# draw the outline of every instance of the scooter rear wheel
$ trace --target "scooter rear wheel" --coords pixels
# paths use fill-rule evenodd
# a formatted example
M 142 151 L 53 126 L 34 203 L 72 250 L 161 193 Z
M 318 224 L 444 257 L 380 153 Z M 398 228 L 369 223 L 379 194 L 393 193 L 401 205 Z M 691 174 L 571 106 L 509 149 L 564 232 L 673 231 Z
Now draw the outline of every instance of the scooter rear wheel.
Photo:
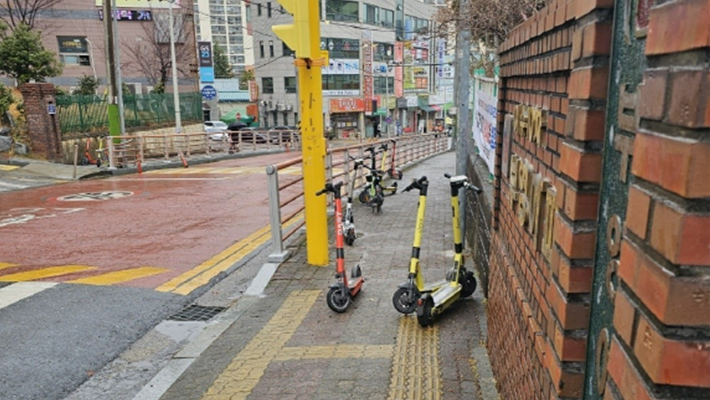
M 351 302 L 351 298 L 349 292 L 340 287 L 332 287 L 329 291 L 326 296 L 326 301 L 329 308 L 335 312 L 342 313 L 346 311 L 349 306 Z
M 432 324 L 433 320 L 432 311 L 434 307 L 434 302 L 432 297 L 428 295 L 424 295 L 421 300 L 422 304 L 417 306 L 417 318 L 418 322 L 422 327 L 426 327 Z
M 362 204 L 366 204 L 370 203 L 371 199 L 371 197 L 368 190 L 366 189 L 364 189 L 359 195 L 358 199 Z
M 417 302 L 419 298 L 419 293 L 415 289 L 403 287 L 399 287 L 395 292 L 392 299 L 395 309 L 399 312 L 403 314 L 409 314 L 415 311 L 417 306 Z
M 348 229 L 345 236 L 344 235 L 344 240 L 347 245 L 351 246 L 353 245 L 356 238 L 356 236 L 354 228 L 349 228 L 351 229 Z
M 475 291 L 477 287 L 477 282 L 475 278 L 474 273 L 470 271 L 468 271 L 461 277 L 460 282 L 462 286 L 461 298 L 465 298 L 471 296 Z

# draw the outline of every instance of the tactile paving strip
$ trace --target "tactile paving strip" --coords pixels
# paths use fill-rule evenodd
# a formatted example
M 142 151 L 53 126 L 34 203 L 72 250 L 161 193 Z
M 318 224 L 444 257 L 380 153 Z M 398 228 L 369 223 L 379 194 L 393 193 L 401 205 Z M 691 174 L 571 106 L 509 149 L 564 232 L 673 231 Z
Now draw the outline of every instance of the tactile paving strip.
M 421 328 L 414 316 L 401 316 L 400 320 L 392 364 L 391 379 L 388 400 L 440 400 L 442 395 L 441 378 L 438 356 L 438 339 L 439 335 L 437 327 Z

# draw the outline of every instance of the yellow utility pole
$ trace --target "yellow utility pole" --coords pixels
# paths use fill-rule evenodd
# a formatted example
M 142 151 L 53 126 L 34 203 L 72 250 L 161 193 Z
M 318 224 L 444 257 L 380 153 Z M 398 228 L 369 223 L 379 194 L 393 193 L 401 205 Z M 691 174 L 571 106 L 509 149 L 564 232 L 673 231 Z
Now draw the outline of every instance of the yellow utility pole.
M 322 82 L 321 67 L 326 63 L 327 53 L 320 50 L 319 0 L 279 0 L 280 4 L 290 13 L 294 15 L 294 25 L 277 25 L 272 28 L 276 35 L 295 51 L 299 93 L 301 124 L 305 212 L 307 247 L 307 260 L 310 265 L 325 266 L 329 264 L 328 253 L 327 205 L 325 196 L 316 196 L 315 193 L 325 187 L 325 144 L 322 111 Z

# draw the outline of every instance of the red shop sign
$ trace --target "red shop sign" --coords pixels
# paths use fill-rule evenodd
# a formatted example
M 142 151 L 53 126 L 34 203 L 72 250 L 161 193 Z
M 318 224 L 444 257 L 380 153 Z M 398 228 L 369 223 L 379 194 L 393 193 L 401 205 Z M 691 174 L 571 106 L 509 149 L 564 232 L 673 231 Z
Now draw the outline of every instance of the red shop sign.
M 360 98 L 339 98 L 335 99 L 330 99 L 330 113 L 361 112 L 365 110 L 365 103 L 364 99 Z

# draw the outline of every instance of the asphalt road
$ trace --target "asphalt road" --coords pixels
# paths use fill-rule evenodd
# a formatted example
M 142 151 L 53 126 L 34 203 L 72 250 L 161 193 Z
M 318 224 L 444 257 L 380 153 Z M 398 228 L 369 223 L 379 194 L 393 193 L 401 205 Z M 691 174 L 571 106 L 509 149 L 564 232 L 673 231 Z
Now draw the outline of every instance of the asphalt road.
M 153 171 L 139 175 L 127 175 L 105 179 L 64 183 L 36 176 L 31 186 L 22 190 L 0 190 L 0 351 L 0 399 L 62 399 L 158 323 L 181 309 L 214 284 L 268 239 L 268 204 L 264 166 L 293 158 L 295 153 L 282 153 L 193 166 L 189 168 Z M 286 170 L 281 179 L 294 179 L 300 173 Z M 4 175 L 2 182 L 18 183 Z

